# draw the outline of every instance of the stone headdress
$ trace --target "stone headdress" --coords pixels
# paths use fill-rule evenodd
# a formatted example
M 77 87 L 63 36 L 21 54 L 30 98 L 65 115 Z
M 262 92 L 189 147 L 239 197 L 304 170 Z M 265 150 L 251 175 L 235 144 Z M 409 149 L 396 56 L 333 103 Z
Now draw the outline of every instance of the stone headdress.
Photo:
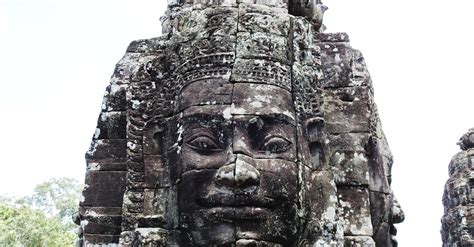
M 87 157 L 88 167 L 84 197 L 79 211 L 85 243 L 130 243 L 134 241 L 171 243 L 173 238 L 175 222 L 175 203 L 176 192 L 167 180 L 169 171 L 161 160 L 161 150 L 150 142 L 157 130 L 150 130 L 150 122 L 169 119 L 178 113 L 178 96 L 182 89 L 191 83 L 204 80 L 216 81 L 261 83 L 281 87 L 292 94 L 301 129 L 309 144 L 306 148 L 313 155 L 304 167 L 307 176 L 304 187 L 321 186 L 325 195 L 307 195 L 313 215 L 306 215 L 308 223 L 302 241 L 311 244 L 361 244 L 368 247 L 390 241 L 390 215 L 393 198 L 388 179 L 392 162 L 392 158 L 383 134 L 373 99 L 371 82 L 361 53 L 350 47 L 347 35 L 343 33 L 329 34 L 322 33 L 322 18 L 325 8 L 319 0 L 169 0 L 167 13 L 162 19 L 164 33 L 161 37 L 132 42 L 123 58 L 118 64 L 105 95 L 97 130 Z

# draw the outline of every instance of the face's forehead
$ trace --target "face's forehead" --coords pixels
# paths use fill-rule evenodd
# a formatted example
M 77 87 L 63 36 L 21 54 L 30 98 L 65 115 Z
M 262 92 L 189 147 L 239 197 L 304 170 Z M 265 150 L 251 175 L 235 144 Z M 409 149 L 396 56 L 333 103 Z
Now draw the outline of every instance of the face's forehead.
M 194 82 L 183 89 L 178 98 L 178 104 L 177 111 L 182 112 L 184 116 L 194 114 L 204 114 L 221 115 L 225 119 L 230 119 L 234 116 L 241 115 L 266 116 L 280 116 L 291 122 L 296 121 L 295 112 L 291 93 L 280 87 L 266 84 L 248 83 L 232 83 L 221 80 L 205 80 Z

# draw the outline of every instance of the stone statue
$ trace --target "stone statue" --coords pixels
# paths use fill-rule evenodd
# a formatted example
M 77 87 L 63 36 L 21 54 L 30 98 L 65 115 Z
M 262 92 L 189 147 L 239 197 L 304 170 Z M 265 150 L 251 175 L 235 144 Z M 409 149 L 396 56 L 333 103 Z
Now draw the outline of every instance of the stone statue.
M 77 222 L 81 224 L 80 244 L 87 246 L 116 243 L 122 246 L 396 246 L 394 224 L 403 221 L 404 217 L 390 187 L 393 160 L 382 130 L 374 102 L 371 81 L 361 53 L 350 47 L 347 35 L 343 33 L 327 34 L 321 32 L 324 7 L 320 1 L 253 0 L 172 0 L 162 21 L 164 33 L 161 37 L 133 42 L 117 66 L 105 95 L 97 130 L 87 156 L 86 187 Z
M 461 137 L 458 143 L 462 151 L 457 154 L 453 157 L 449 166 L 449 175 L 450 177 L 446 183 L 443 197 L 444 213 L 442 220 L 442 232 L 443 247 L 460 246 L 474 246 L 474 235 L 472 231 L 474 224 L 474 217 L 471 212 L 474 205 L 474 196 L 471 191 L 474 185 L 473 167 L 474 147 L 474 129 L 471 129 Z

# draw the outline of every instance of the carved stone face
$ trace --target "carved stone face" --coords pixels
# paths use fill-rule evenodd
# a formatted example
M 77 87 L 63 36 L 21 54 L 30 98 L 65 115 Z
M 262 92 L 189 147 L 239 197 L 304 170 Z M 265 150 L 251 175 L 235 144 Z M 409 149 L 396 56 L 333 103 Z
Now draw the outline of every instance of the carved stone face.
M 190 85 L 182 91 L 179 101 L 180 120 L 178 126 L 180 145 L 177 162 L 172 169 L 179 169 L 181 174 L 178 186 L 178 208 L 180 219 L 180 227 L 184 233 L 184 245 L 239 244 L 246 244 L 257 241 L 264 245 L 269 242 L 285 245 L 294 241 L 298 225 L 298 181 L 296 121 L 291 95 L 288 91 L 275 86 L 244 83 L 231 84 L 224 81 L 201 81 Z

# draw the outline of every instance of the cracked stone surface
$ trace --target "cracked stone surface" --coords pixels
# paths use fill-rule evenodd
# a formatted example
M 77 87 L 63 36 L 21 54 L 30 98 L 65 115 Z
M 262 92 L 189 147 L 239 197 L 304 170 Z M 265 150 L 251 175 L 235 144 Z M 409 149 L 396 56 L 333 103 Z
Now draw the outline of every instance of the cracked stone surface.
M 444 213 L 442 220 L 442 232 L 443 247 L 458 246 L 474 246 L 474 215 L 472 214 L 474 205 L 474 195 L 472 191 L 474 187 L 474 127 L 461 137 L 458 143 L 462 151 L 456 154 L 452 159 L 449 165 L 449 178 L 446 183 L 443 197 Z
M 84 246 L 377 246 L 384 247 L 397 246 L 395 224 L 403 221 L 404 215 L 390 187 L 393 159 L 381 126 L 373 96 L 372 83 L 362 54 L 350 46 L 348 34 L 342 33 L 324 33 L 323 16 L 326 7 L 318 0 L 168 0 L 168 10 L 162 19 L 163 35 L 156 38 L 133 41 L 117 65 L 105 94 L 95 134 L 86 157 L 87 163 L 86 184 L 77 221 L 81 226 L 79 245 Z

